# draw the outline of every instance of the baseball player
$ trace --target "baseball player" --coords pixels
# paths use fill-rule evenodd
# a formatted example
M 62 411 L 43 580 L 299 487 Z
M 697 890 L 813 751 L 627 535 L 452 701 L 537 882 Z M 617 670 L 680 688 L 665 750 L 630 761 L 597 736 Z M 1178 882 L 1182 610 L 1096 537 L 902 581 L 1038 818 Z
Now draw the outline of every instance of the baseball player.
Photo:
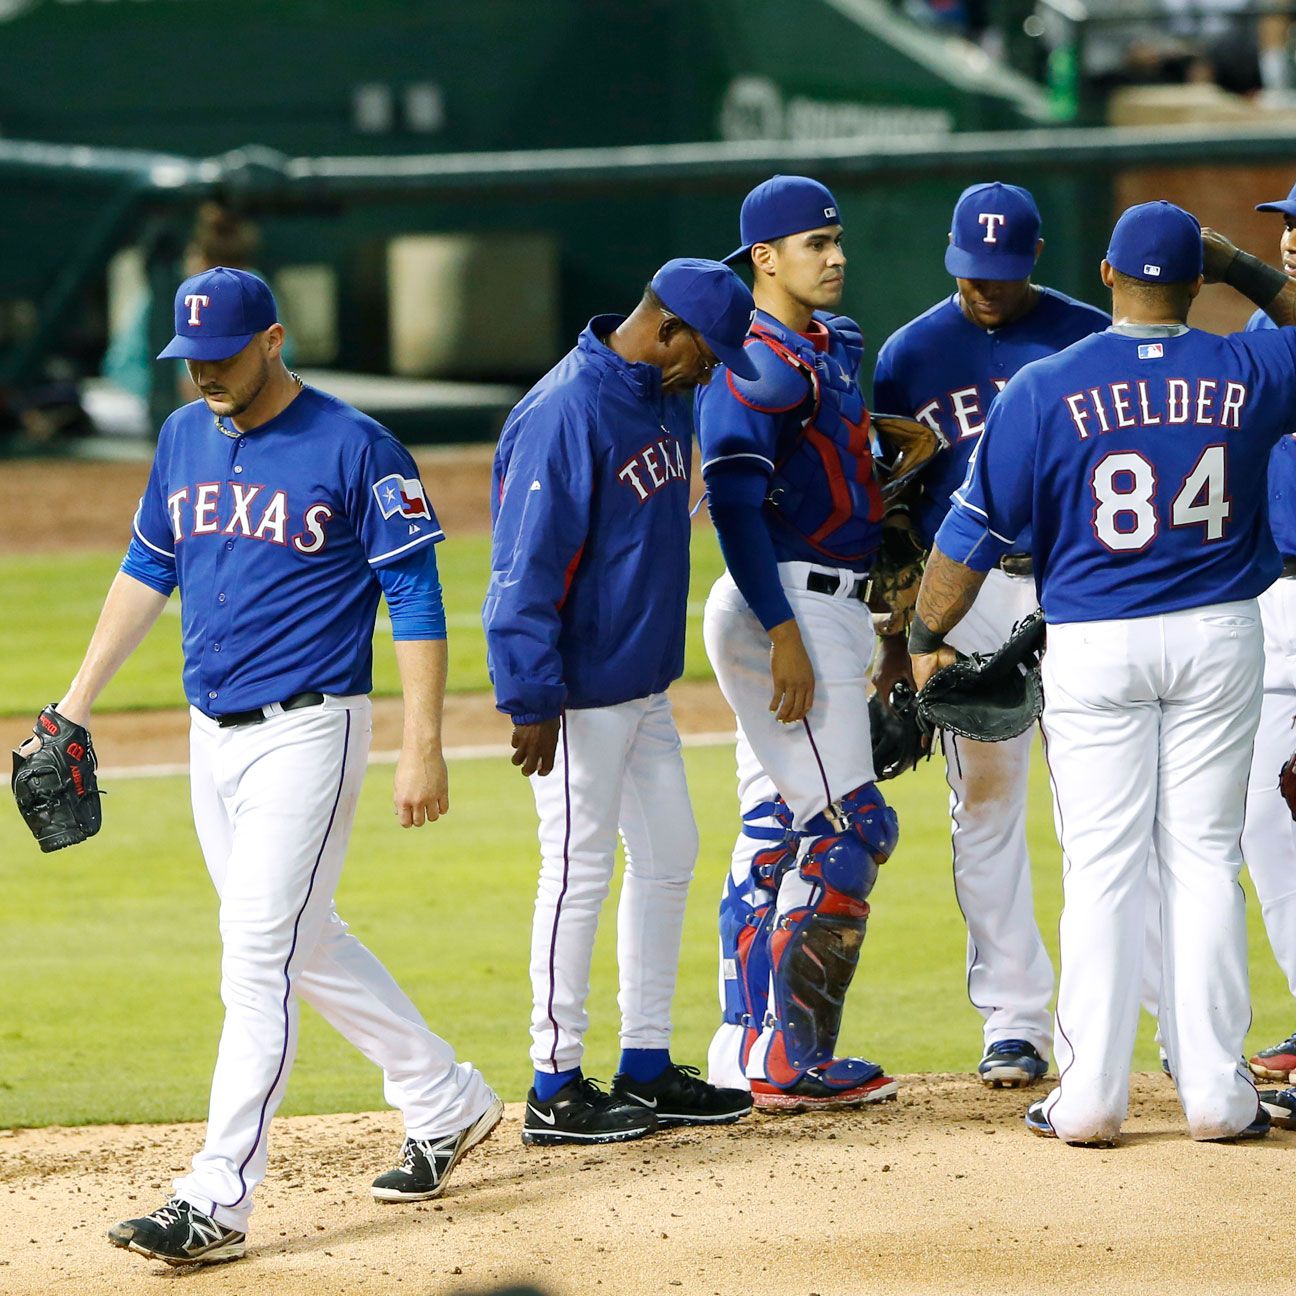
M 662 1126 L 732 1122 L 750 1111 L 750 1094 L 713 1087 L 670 1058 L 671 1014 L 687 892 L 699 844 L 667 688 L 682 672 L 688 578 L 691 395 L 722 361 L 754 374 L 741 349 L 753 310 L 751 294 L 732 271 L 715 261 L 677 259 L 660 268 L 631 316 L 596 316 L 571 352 L 524 397 L 505 422 L 494 464 L 492 572 L 483 612 L 490 669 L 499 709 L 513 719 L 514 762 L 530 778 L 540 823 L 541 866 L 531 945 L 533 1086 L 528 1094 L 522 1137 L 526 1144 L 607 1143 L 640 1137 Z M 590 968 L 598 919 L 612 876 L 618 829 L 627 859 L 617 922 L 622 1054 L 609 1094 L 582 1073 Z
M 1078 1144 L 1111 1146 L 1128 1108 L 1128 1072 L 1137 1021 L 1147 905 L 1158 903 L 1148 870 L 1155 863 L 1162 943 L 1160 1019 L 1162 1039 L 1193 1138 L 1211 1140 L 1264 1136 L 1271 1122 L 1239 1057 L 1249 1014 L 1243 893 L 1237 883 L 1247 773 L 1260 706 L 1262 637 L 1256 600 L 1282 566 L 1267 526 L 1263 487 L 1270 451 L 1296 419 L 1296 330 L 1217 336 L 1187 327 L 1188 311 L 1207 271 L 1266 307 L 1277 323 L 1296 321 L 1296 286 L 1169 203 L 1133 206 L 1117 221 L 1101 273 L 1112 294 L 1114 326 L 1021 370 L 1000 394 L 926 567 L 910 643 L 919 684 L 954 654 L 944 639 L 970 608 L 989 570 L 1027 525 L 1048 634 L 1043 725 L 1065 865 L 1057 1028 L 1058 1086 L 1025 1115 L 1031 1131 Z
M 1283 562 L 1281 577 L 1259 596 L 1265 647 L 1264 690 L 1249 783 L 1242 850 L 1258 896 L 1270 944 L 1292 991 L 1296 995 L 1296 827 L 1278 789 L 1278 770 L 1296 748 L 1296 440 L 1288 436 L 1275 446 L 1269 465 L 1269 522 Z M 1296 1083 L 1296 1034 L 1250 1058 L 1252 1072 L 1265 1079 Z M 1296 190 L 1295 186 L 1286 199 L 1259 204 L 1257 210 L 1281 213 L 1285 221 L 1278 249 L 1284 274 L 1296 278 Z M 1274 321 L 1258 309 L 1247 323 L 1247 331 L 1275 328 Z M 1292 1123 L 1296 1107 L 1296 1092 L 1288 1091 L 1288 1111 L 1281 1123 Z
M 708 596 L 703 629 L 710 662 L 737 720 L 739 796 L 742 821 L 720 910 L 722 1023 L 708 1053 L 712 1081 L 750 1087 L 756 1106 L 775 1111 L 858 1105 L 895 1096 L 898 1084 L 871 1060 L 834 1056 L 844 997 L 857 965 L 878 870 L 897 845 L 898 823 L 874 783 L 867 705 L 868 670 L 874 647 L 866 580 L 881 534 L 882 503 L 869 448 L 869 417 L 857 381 L 863 343 L 855 322 L 833 313 L 843 291 L 845 261 L 837 202 L 826 187 L 807 177 L 775 176 L 747 194 L 740 215 L 741 246 L 726 259 L 750 263 L 758 311 L 745 351 L 755 375 L 732 365 L 697 396 L 699 434 L 709 506 L 727 568 Z
M 932 426 L 946 447 L 922 473 L 922 492 L 911 511 L 924 547 L 929 548 L 961 480 L 995 396 L 1022 366 L 1107 327 L 1107 314 L 1031 281 L 1043 245 L 1037 204 L 1027 190 L 995 181 L 965 188 L 955 207 L 944 264 L 956 281 L 956 291 L 895 332 L 880 349 L 874 375 L 874 408 L 911 416 Z M 977 1071 L 987 1086 L 1028 1086 L 1045 1075 L 1051 1043 L 1052 968 L 1035 920 L 1026 832 L 1026 802 L 1032 730 L 1004 743 L 983 743 L 942 732 L 951 810 L 954 887 L 967 927 L 967 987 L 970 1000 L 984 1019 L 984 1053 Z M 969 613 L 948 636 L 949 645 L 964 654 L 991 653 L 1006 641 L 1015 625 L 1037 610 L 1028 528 L 990 571 Z M 912 680 L 903 632 L 882 637 L 875 683 L 884 700 L 898 679 Z
M 191 706 L 191 787 L 195 827 L 220 904 L 224 1022 L 212 1086 L 205 1145 L 163 1208 L 110 1229 L 111 1243 L 177 1266 L 241 1258 L 255 1189 L 265 1173 L 269 1127 L 294 1062 L 299 1000 L 307 1001 L 384 1072 L 386 1098 L 404 1117 L 403 1165 L 374 1180 L 378 1200 L 415 1201 L 438 1195 L 457 1160 L 495 1128 L 503 1106 L 476 1070 L 433 1033 L 378 960 L 350 933 L 333 906 L 370 744 L 371 635 L 380 594 L 388 599 L 405 702 L 404 740 L 395 778 L 394 809 L 403 828 L 434 821 L 449 808 L 440 729 L 446 669 L 445 625 L 434 553 L 442 534 L 409 454 L 384 428 L 335 398 L 304 384 L 282 364 L 283 331 L 269 287 L 249 272 L 218 267 L 185 280 L 175 296 L 176 335 L 159 358 L 182 357 L 202 398 L 173 412 L 164 425 L 127 554 L 108 595 L 84 661 L 57 710 L 76 723 L 87 723 L 96 697 L 157 619 L 175 588 L 182 593 L 184 687 Z

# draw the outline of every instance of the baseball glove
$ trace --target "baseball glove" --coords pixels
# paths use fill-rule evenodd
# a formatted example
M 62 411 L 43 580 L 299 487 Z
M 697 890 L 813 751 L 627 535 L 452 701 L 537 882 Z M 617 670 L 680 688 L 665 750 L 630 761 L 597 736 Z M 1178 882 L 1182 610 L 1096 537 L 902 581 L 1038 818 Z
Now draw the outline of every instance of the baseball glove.
M 881 443 L 885 454 L 885 461 L 876 464 L 884 502 L 891 503 L 946 443 L 941 436 L 925 424 L 913 419 L 894 415 L 872 414 L 870 425 Z
M 82 842 L 97 833 L 101 825 L 101 801 L 96 776 L 97 760 L 88 731 L 58 713 L 53 702 L 41 711 L 34 729 L 42 744 L 28 755 L 14 750 L 12 788 L 20 812 L 44 852 L 50 852 Z
M 1045 626 L 1042 612 L 1037 612 L 1016 626 L 1008 641 L 996 653 L 963 658 L 936 671 L 917 696 L 917 713 L 925 723 L 971 739 L 992 742 L 1008 740 L 1024 732 L 1041 716 L 1043 700 L 1039 661 L 1044 648 Z
M 876 692 L 869 698 L 869 718 L 876 781 L 885 781 L 916 767 L 919 759 L 930 759 L 932 730 L 918 715 L 915 692 L 903 679 L 893 686 L 889 708 Z
M 1293 819 L 1296 820 L 1296 754 L 1293 754 L 1282 767 L 1279 773 L 1279 789 L 1288 807 Z
M 889 614 L 879 627 L 879 634 L 894 635 L 906 632 L 911 620 L 922 578 L 926 552 L 907 512 L 903 508 L 891 510 L 884 517 L 880 545 L 870 571 L 870 607 Z

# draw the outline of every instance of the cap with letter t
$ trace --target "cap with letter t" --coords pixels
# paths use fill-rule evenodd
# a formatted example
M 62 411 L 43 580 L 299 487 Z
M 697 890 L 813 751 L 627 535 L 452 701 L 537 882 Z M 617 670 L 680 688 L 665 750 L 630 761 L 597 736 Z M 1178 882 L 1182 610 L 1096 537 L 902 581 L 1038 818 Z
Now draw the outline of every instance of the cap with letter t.
M 1033 196 L 1024 188 L 999 182 L 976 184 L 964 190 L 956 203 L 945 260 L 946 269 L 957 279 L 1004 281 L 1024 280 L 1030 276 L 1035 265 L 1041 218 Z
M 236 355 L 259 333 L 276 324 L 278 317 L 276 302 L 269 286 L 255 274 L 239 269 L 216 267 L 186 279 L 177 290 L 175 298 L 175 335 L 157 359 L 179 358 L 204 361 L 221 361 Z
M 1190 213 L 1168 201 L 1161 200 L 1131 206 L 1122 213 L 1113 230 L 1106 259 L 1114 269 L 1129 277 L 1152 283 L 1190 283 L 1203 273 L 1203 253 L 1200 223 Z
M 750 291 L 732 270 L 718 261 L 696 258 L 676 258 L 663 265 L 654 276 L 650 286 L 665 307 L 701 336 L 718 359 L 741 378 L 754 379 L 760 375 L 756 365 L 744 354 L 744 343 L 755 316 L 755 305 Z

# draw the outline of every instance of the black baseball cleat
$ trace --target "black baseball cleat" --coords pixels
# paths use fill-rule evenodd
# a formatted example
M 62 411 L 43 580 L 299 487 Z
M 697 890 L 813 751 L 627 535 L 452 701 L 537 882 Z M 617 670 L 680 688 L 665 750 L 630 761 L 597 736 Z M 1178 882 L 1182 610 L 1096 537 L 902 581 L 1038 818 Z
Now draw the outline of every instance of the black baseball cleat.
M 184 1200 L 172 1198 L 160 1209 L 145 1217 L 123 1221 L 110 1228 L 107 1236 L 111 1244 L 176 1267 L 184 1267 L 233 1261 L 245 1255 L 245 1234 L 226 1228 Z
M 386 1202 L 411 1202 L 428 1200 L 438 1196 L 443 1192 L 450 1173 L 469 1150 L 489 1137 L 502 1118 L 504 1104 L 493 1095 L 489 1107 L 473 1124 L 457 1132 L 431 1139 L 421 1140 L 406 1138 L 402 1146 L 402 1166 L 384 1173 L 373 1180 L 371 1192 L 376 1200 Z
M 1203 1140 L 1216 1143 L 1231 1143 L 1264 1138 L 1269 1135 L 1272 1125 L 1270 1111 L 1264 1101 L 1264 1097 L 1261 1093 L 1258 1097 L 1257 1111 L 1251 1122 L 1245 1127 L 1234 1134 Z
M 606 1093 L 593 1080 L 578 1076 L 546 1101 L 540 1101 L 533 1087 L 528 1093 L 522 1135 L 523 1143 L 529 1145 L 550 1145 L 566 1143 L 594 1144 L 627 1141 L 645 1136 L 658 1128 L 658 1120 L 651 1109 L 613 1094 Z
M 697 1068 L 672 1063 L 654 1080 L 647 1082 L 637 1081 L 622 1072 L 614 1076 L 611 1089 L 612 1096 L 640 1105 L 654 1113 L 659 1127 L 729 1123 L 739 1120 L 752 1110 L 752 1097 L 749 1091 L 714 1086 L 703 1081 Z
M 1285 1129 L 1296 1129 L 1296 1088 L 1287 1088 L 1282 1090 L 1274 1089 L 1260 1091 L 1258 1096 L 1262 1108 L 1268 1115 L 1273 1126 Z
M 1045 1112 L 1046 1099 L 1039 1099 L 1028 1106 L 1025 1115 L 1025 1123 L 1028 1130 L 1039 1137 L 1054 1138 L 1058 1137 Z M 1116 1147 L 1118 1140 L 1114 1137 L 1097 1137 L 1087 1140 L 1065 1140 L 1068 1146 L 1087 1148 L 1112 1149 Z

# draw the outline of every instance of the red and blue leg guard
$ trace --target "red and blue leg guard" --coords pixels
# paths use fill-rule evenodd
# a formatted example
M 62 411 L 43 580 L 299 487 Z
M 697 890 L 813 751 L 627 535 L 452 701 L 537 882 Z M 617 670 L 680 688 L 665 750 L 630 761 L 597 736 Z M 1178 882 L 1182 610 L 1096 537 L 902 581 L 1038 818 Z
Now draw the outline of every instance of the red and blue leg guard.
M 779 889 L 769 947 L 772 993 L 766 1025 L 769 1036 L 762 1067 L 769 1083 L 790 1087 L 812 1069 L 822 1081 L 852 1088 L 881 1073 L 881 1068 L 860 1059 L 834 1059 L 845 996 L 857 966 L 870 908 L 867 899 L 877 879 L 879 867 L 894 851 L 898 838 L 898 819 L 871 782 L 851 791 L 809 822 L 797 869 L 786 874 Z

